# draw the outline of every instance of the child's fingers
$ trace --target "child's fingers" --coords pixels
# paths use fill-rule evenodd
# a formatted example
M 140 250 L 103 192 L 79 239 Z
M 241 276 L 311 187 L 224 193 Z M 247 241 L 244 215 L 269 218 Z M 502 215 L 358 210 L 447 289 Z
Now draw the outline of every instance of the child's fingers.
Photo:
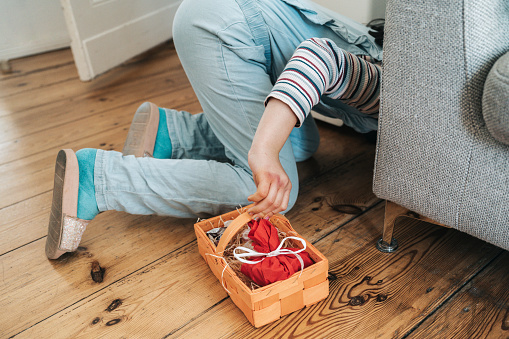
M 272 183 L 271 188 L 277 188 L 277 194 L 274 200 L 270 197 L 270 192 L 267 198 L 257 204 L 257 208 L 253 211 L 256 217 L 269 217 L 275 214 L 283 211 L 287 209 L 289 203 L 292 184 L 289 180 L 284 187 L 276 185 L 275 183 Z
M 270 182 L 266 181 L 267 180 L 263 180 L 258 184 L 257 189 L 257 191 L 253 194 L 248 197 L 248 200 L 256 203 L 259 202 L 264 199 L 268 195 L 270 187 Z
M 253 217 L 260 217 L 259 213 L 263 211 L 264 209 L 263 203 L 265 199 L 269 192 L 269 183 L 265 182 L 263 182 L 258 185 L 258 189 L 255 193 L 248 197 L 248 200 L 254 202 L 254 205 L 248 211 L 249 213 L 253 215 Z
M 269 212 L 272 210 L 271 206 L 272 206 L 277 196 L 278 192 L 278 188 L 276 184 L 272 182 L 268 193 L 264 199 L 260 201 L 258 201 L 254 207 L 250 210 L 250 213 L 254 214 L 254 217 L 263 217 Z
M 291 184 L 289 188 L 285 191 L 283 196 L 283 200 L 278 210 L 277 210 L 273 213 L 279 213 L 286 210 L 288 207 L 290 196 L 291 188 Z
M 268 202 L 268 207 L 263 210 L 260 214 L 264 216 L 265 217 L 269 217 L 269 218 L 274 214 L 278 212 L 283 201 L 285 193 L 285 190 L 280 188 L 276 188 L 277 191 L 275 192 L 276 196 L 274 200 L 273 200 L 268 197 L 267 198 Z

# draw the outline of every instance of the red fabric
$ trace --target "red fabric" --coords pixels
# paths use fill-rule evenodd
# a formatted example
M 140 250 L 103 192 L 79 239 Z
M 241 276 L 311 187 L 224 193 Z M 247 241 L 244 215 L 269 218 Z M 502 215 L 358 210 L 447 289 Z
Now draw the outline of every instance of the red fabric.
M 264 260 L 256 264 L 251 264 L 243 263 L 241 267 L 241 272 L 250 278 L 258 285 L 263 286 L 270 284 L 274 282 L 287 279 L 295 273 L 301 270 L 301 266 L 300 262 L 294 254 L 281 254 L 275 257 L 253 257 L 249 260 L 257 261 L 263 259 Z M 253 220 L 249 223 L 250 229 L 248 236 L 252 241 L 254 250 L 261 253 L 268 253 L 276 250 L 280 243 L 277 229 L 268 220 L 262 219 L 258 221 Z M 314 263 L 309 255 L 305 250 L 296 255 L 300 255 L 304 263 L 304 268 Z M 287 248 L 293 251 L 298 251 L 300 248 Z

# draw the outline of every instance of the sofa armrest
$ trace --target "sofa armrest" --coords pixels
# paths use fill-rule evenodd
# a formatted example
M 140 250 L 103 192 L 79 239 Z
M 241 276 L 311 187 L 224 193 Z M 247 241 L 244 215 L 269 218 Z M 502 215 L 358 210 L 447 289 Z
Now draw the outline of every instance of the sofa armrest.
M 482 102 L 482 108 L 484 120 L 489 131 L 494 138 L 503 143 L 509 145 L 509 52 L 498 59 L 490 71 L 485 84 Z
M 488 74 L 497 60 L 509 51 L 509 8 L 507 0 L 428 0 L 424 1 L 406 0 L 389 0 L 387 5 L 382 78 L 381 105 L 373 187 L 374 193 L 379 197 L 393 202 L 426 217 L 509 250 L 509 146 L 494 138 L 485 123 L 482 107 L 484 88 Z

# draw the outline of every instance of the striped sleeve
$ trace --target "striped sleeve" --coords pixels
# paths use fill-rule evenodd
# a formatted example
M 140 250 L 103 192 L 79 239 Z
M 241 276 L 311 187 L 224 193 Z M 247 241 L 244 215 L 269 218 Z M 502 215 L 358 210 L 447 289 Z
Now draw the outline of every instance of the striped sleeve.
M 358 57 L 337 47 L 330 39 L 311 38 L 301 43 L 284 69 L 266 100 L 266 104 L 270 98 L 276 98 L 287 104 L 298 118 L 297 127 L 301 125 L 313 107 L 318 104 L 322 95 L 326 95 L 330 97 L 341 101 L 356 108 L 362 112 L 373 116 L 378 115 L 381 66 L 371 63 L 369 58 Z

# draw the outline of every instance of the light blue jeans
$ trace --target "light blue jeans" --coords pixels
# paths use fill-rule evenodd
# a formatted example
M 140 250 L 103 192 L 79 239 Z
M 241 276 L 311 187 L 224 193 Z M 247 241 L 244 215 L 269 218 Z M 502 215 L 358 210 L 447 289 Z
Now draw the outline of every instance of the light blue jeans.
M 330 38 L 341 48 L 352 53 L 382 59 L 382 50 L 367 33 L 368 29 L 362 25 L 305 0 L 184 0 L 177 12 L 173 28 L 174 41 L 180 60 L 203 109 L 203 113 L 195 115 L 170 109 L 166 110 L 169 135 L 173 149 L 171 159 L 137 158 L 112 151 L 98 151 L 95 166 L 94 180 L 99 211 L 117 210 L 135 214 L 155 214 L 182 217 L 217 215 L 249 203 L 246 198 L 256 191 L 247 157 L 257 126 L 264 110 L 264 101 L 275 81 L 298 45 L 310 37 Z M 280 160 L 292 183 L 289 209 L 295 204 L 298 192 L 298 178 L 296 162 L 309 158 L 318 148 L 319 137 L 316 125 L 310 116 L 300 128 L 293 131 L 280 153 Z M 377 129 L 377 121 L 344 104 L 324 99 L 315 109 L 324 115 L 340 118 L 348 125 L 362 133 Z

